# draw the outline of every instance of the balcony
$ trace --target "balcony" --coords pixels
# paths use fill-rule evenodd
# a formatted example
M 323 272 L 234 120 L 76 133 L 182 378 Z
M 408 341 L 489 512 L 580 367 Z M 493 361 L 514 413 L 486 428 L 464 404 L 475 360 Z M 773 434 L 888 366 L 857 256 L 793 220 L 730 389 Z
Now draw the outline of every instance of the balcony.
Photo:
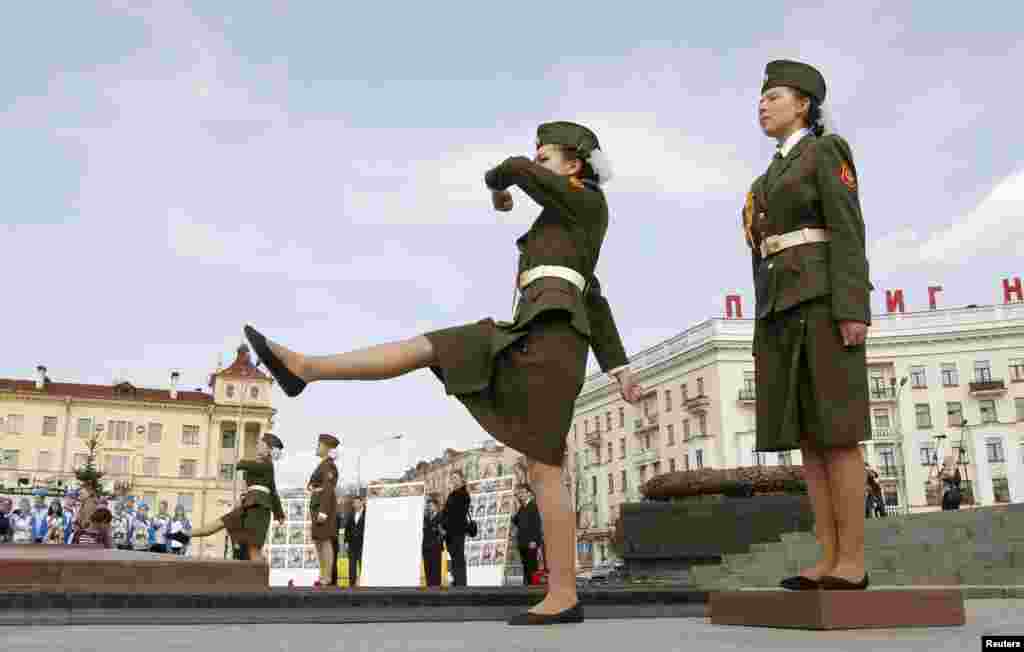
M 969 390 L 972 395 L 977 396 L 992 396 L 1006 393 L 1006 386 L 1003 379 L 994 380 L 974 381 L 969 383 Z
M 650 464 L 658 461 L 659 456 L 655 449 L 651 448 L 637 452 L 632 455 L 632 461 L 634 465 L 641 465 Z
M 642 428 L 644 422 L 642 418 L 637 418 L 635 419 L 634 420 L 634 428 L 637 429 Z
M 870 389 L 870 401 L 895 401 L 896 395 L 895 387 L 876 386 Z
M 658 430 L 658 422 L 657 418 L 649 418 L 645 420 L 641 419 L 636 419 L 636 427 L 633 433 L 638 435 L 650 431 Z
M 898 479 L 902 474 L 902 468 L 895 465 L 884 465 L 877 468 L 880 479 Z
M 756 402 L 756 391 L 753 389 L 740 389 L 738 395 L 738 402 L 746 404 L 752 404 Z
M 702 394 L 688 399 L 684 402 L 684 406 L 687 411 L 691 413 L 698 414 L 706 413 L 710 405 L 710 398 L 706 395 Z
M 892 428 L 886 427 L 873 427 L 871 430 L 872 440 L 893 440 L 897 439 L 897 434 Z

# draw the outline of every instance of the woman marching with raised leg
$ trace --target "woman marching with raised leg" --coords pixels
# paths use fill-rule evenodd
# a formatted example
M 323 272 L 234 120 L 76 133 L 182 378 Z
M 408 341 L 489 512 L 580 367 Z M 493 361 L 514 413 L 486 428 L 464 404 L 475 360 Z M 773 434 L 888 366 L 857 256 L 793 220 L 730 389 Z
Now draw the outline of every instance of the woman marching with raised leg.
M 808 64 L 785 60 L 768 63 L 759 104 L 759 123 L 764 133 L 778 141 L 778 151 L 767 172 L 754 181 L 742 214 L 747 241 L 751 249 L 757 302 L 754 350 L 757 384 L 757 451 L 801 450 L 817 538 L 825 553 L 818 563 L 780 582 L 787 589 L 864 589 L 869 584 L 864 561 L 864 462 L 859 443 L 870 438 L 865 339 L 870 317 L 868 265 L 855 169 L 849 144 L 837 134 L 826 134 L 821 119 L 827 84 L 821 74 Z
M 246 490 L 239 505 L 230 512 L 208 524 L 192 530 L 190 537 L 181 529 L 168 537 L 187 545 L 190 539 L 206 537 L 226 528 L 233 543 L 246 546 L 249 561 L 263 561 L 262 550 L 268 531 L 272 512 L 278 523 L 284 523 L 285 516 L 275 484 L 273 460 L 278 457 L 283 449 L 283 444 L 279 438 L 266 432 L 256 445 L 256 460 L 240 460 L 236 466 L 236 471 L 245 471 Z
M 524 454 L 530 460 L 529 477 L 535 491 L 545 530 L 550 576 L 546 599 L 509 623 L 527 625 L 583 621 L 583 612 L 576 595 L 574 515 L 560 477 L 575 402 L 584 381 L 588 346 L 593 348 L 601 369 L 615 377 L 624 400 L 634 404 L 642 393 L 635 382 L 612 315 L 594 272 L 608 226 L 608 207 L 601 186 L 611 174 L 595 133 L 582 125 L 555 121 L 538 126 L 535 158 L 511 157 L 484 175 L 495 210 L 510 211 L 513 204 L 508 188 L 516 185 L 543 208 L 537 220 L 516 242 L 520 255 L 516 288 L 518 300 L 512 323 L 487 319 L 396 342 L 330 356 L 305 356 L 268 341 L 250 325 L 244 330 L 251 344 L 287 395 L 296 397 L 308 383 L 320 380 L 374 380 L 391 378 L 429 366 L 450 395 L 457 397 L 490 435 Z

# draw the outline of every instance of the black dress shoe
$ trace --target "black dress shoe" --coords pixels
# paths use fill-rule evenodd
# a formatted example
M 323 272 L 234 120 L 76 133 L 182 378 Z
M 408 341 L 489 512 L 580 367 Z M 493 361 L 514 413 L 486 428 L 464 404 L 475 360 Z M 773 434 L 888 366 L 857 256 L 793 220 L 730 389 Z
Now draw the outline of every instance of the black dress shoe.
M 797 591 L 813 590 L 817 590 L 821 588 L 820 581 L 811 579 L 800 575 L 786 578 L 780 582 L 780 586 L 785 589 Z
M 821 585 L 824 590 L 865 590 L 869 584 L 868 574 L 865 573 L 864 578 L 859 582 L 852 582 L 845 579 L 832 576 L 823 576 L 821 580 Z
M 547 615 L 537 614 L 528 612 L 515 616 L 508 621 L 508 625 L 545 625 L 575 623 L 581 623 L 585 620 L 582 605 L 578 602 L 572 607 L 559 613 Z
M 265 365 L 279 385 L 288 397 L 296 397 L 303 391 L 307 384 L 306 382 L 288 370 L 281 360 L 273 354 L 264 336 L 247 324 L 244 329 L 245 334 L 261 362 Z

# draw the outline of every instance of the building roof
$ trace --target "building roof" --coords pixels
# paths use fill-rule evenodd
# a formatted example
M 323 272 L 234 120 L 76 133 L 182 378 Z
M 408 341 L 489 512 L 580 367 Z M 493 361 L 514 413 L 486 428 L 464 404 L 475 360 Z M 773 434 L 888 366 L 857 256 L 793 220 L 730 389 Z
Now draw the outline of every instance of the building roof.
M 218 377 L 231 378 L 270 380 L 270 377 L 259 370 L 252 362 L 249 346 L 244 343 L 238 347 L 236 359 L 226 368 L 210 375 L 209 387 L 213 387 L 214 380 Z
M 191 402 L 213 404 L 213 396 L 200 391 L 178 391 L 176 400 L 170 397 L 170 391 L 166 389 L 155 389 L 136 387 L 126 381 L 110 385 L 100 385 L 52 382 L 47 378 L 42 389 L 36 389 L 36 381 L 0 378 L 0 392 L 6 391 L 51 396 L 59 398 L 67 397 L 94 400 L 133 400 L 143 402 Z

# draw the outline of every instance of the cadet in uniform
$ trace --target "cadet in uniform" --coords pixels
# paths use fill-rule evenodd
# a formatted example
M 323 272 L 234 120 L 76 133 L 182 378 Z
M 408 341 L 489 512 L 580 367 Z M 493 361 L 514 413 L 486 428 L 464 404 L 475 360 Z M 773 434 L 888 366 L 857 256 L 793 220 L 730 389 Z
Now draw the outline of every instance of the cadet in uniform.
M 779 150 L 766 173 L 754 181 L 742 213 L 746 240 L 751 249 L 757 305 L 754 350 L 757 384 L 757 451 L 800 450 L 819 541 L 825 553 L 816 565 L 780 582 L 787 589 L 863 589 L 868 583 L 864 564 L 863 459 L 859 443 L 870 438 L 865 336 L 871 319 L 864 225 L 859 204 L 857 177 L 849 144 L 837 134 L 825 134 L 819 118 L 827 90 L 824 78 L 815 68 L 799 62 L 782 60 L 768 63 L 759 106 L 759 122 L 765 134 L 778 140 Z
M 236 466 L 236 471 L 245 471 L 246 490 L 242 497 L 241 504 L 227 514 L 211 523 L 193 530 L 191 537 L 180 531 L 168 537 L 187 545 L 191 538 L 202 538 L 213 534 L 226 528 L 233 543 L 246 546 L 248 560 L 263 561 L 262 550 L 270 524 L 271 512 L 279 523 L 283 523 L 285 518 L 281 502 L 275 485 L 273 460 L 277 452 L 283 450 L 283 442 L 273 434 L 266 432 L 257 444 L 257 460 L 240 460 Z
M 317 454 L 321 461 L 310 478 L 307 488 L 311 493 L 309 511 L 312 524 L 311 533 L 320 564 L 320 578 L 314 586 L 331 586 L 332 582 L 331 564 L 335 557 L 333 540 L 337 535 L 337 509 L 336 486 L 338 479 L 338 469 L 331 456 L 341 442 L 331 434 L 319 435 Z
M 308 382 L 319 380 L 366 380 L 392 378 L 428 366 L 444 384 L 447 394 L 457 397 L 487 432 L 532 460 L 529 477 L 535 489 L 548 543 L 550 578 L 547 597 L 527 613 L 510 620 L 510 624 L 541 624 L 582 621 L 583 615 L 577 599 L 574 568 L 575 537 L 572 513 L 560 476 L 575 402 L 584 381 L 588 348 L 592 348 L 602 369 L 616 378 L 623 399 L 634 404 L 641 393 L 633 378 L 612 313 L 594 273 L 608 226 L 608 206 L 601 185 L 610 179 L 610 171 L 596 135 L 589 128 L 570 122 L 552 122 L 538 126 L 535 158 L 511 157 L 484 175 L 496 211 L 511 211 L 513 204 L 508 187 L 517 186 L 543 208 L 539 216 L 516 243 L 520 253 L 512 323 L 488 320 L 433 332 L 407 340 L 331 356 L 305 356 L 268 341 L 249 325 L 244 332 L 262 361 L 289 397 L 298 395 Z

